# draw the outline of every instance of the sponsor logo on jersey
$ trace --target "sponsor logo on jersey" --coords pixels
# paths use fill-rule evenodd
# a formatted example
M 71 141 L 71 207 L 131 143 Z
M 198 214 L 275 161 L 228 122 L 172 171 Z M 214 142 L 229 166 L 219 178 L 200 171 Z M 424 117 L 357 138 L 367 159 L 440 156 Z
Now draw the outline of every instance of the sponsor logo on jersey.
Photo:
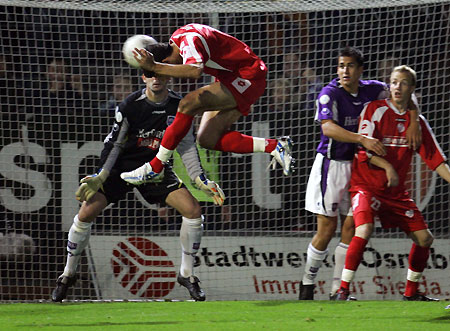
M 407 145 L 407 141 L 406 137 L 396 136 L 393 136 L 389 137 L 384 137 L 382 141 L 384 145 L 397 146 L 405 146 Z
M 139 147 L 145 147 L 149 148 L 153 150 L 158 150 L 160 145 L 161 140 L 160 139 L 151 137 L 152 138 L 138 138 L 137 145 Z
M 149 131 L 145 131 L 145 129 L 140 129 L 138 132 L 137 137 L 140 138 L 148 138 L 153 137 L 157 138 L 162 139 L 163 136 L 165 131 L 159 131 L 155 129 L 153 129 Z
M 350 116 L 346 116 L 344 120 L 344 126 L 354 126 L 358 124 L 358 118 L 354 118 Z
M 164 114 L 167 112 L 165 110 L 162 110 L 158 111 L 153 111 L 152 114 Z

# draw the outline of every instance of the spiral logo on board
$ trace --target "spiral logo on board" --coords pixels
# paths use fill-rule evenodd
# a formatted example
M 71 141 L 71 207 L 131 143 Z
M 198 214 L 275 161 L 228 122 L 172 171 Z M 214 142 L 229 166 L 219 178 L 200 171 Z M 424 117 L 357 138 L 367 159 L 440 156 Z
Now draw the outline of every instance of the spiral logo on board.
M 168 254 L 155 243 L 147 239 L 140 237 L 132 237 L 119 242 L 113 250 L 113 256 L 111 261 L 113 272 L 115 276 L 123 287 L 133 294 L 142 298 L 162 298 L 169 294 L 175 285 L 176 273 L 174 263 L 169 259 Z

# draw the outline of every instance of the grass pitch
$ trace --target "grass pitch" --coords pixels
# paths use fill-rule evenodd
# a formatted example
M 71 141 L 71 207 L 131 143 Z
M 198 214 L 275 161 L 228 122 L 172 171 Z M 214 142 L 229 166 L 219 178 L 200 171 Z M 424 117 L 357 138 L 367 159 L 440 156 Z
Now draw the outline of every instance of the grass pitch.
M 340 302 L 315 301 L 311 302 L 287 301 L 240 301 L 188 302 L 158 302 L 64 303 L 60 304 L 48 303 L 26 303 L 0 304 L 0 330 L 7 330 L 178 330 L 334 330 L 450 330 L 450 309 L 445 309 L 449 302 L 414 302 L 374 301 Z

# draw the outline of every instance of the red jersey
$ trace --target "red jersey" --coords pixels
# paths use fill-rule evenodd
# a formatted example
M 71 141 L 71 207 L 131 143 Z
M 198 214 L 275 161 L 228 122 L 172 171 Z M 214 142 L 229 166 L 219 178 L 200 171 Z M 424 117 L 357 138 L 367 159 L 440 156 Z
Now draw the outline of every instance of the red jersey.
M 183 59 L 183 64 L 203 63 L 204 67 L 204 72 L 215 77 L 220 80 L 222 75 L 229 76 L 230 72 L 239 77 L 250 80 L 261 79 L 265 79 L 267 71 L 267 67 L 261 59 L 253 53 L 249 46 L 236 38 L 222 32 L 207 25 L 195 24 L 189 24 L 176 30 L 171 36 L 170 41 L 176 44 L 180 50 L 180 54 Z
M 376 138 L 383 143 L 387 151 L 387 155 L 383 156 L 395 169 L 399 177 L 399 185 L 395 187 L 387 187 L 387 178 L 384 170 L 369 163 L 369 159 L 370 153 L 359 147 L 352 164 L 352 171 L 350 192 L 356 192 L 360 190 L 367 190 L 380 195 L 385 195 L 393 198 L 404 197 L 407 191 L 405 186 L 406 178 L 411 166 L 412 157 L 415 152 L 407 146 L 406 131 L 410 123 L 410 113 L 408 112 L 401 114 L 389 100 L 377 100 L 367 104 L 360 116 L 359 127 L 358 132 L 363 135 Z M 430 169 L 434 171 L 441 163 L 446 161 L 446 157 L 439 146 L 431 129 L 427 121 L 420 115 L 420 122 L 422 133 L 422 141 L 421 145 L 417 151 Z

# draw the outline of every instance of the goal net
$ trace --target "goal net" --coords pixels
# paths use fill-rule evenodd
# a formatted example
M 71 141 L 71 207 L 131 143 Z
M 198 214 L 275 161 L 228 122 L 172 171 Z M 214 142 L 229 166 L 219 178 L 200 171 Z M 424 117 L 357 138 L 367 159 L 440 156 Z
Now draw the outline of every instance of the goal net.
M 450 94 L 449 1 L 406 0 L 338 1 L 182 1 L 0 0 L 0 82 L 1 86 L 0 155 L 0 301 L 48 300 L 57 278 L 65 268 L 67 232 L 80 206 L 74 197 L 80 178 L 95 172 L 104 138 L 111 131 L 115 106 L 129 93 L 143 86 L 139 70 L 130 67 L 122 60 L 121 47 L 126 38 L 137 33 L 151 35 L 159 41 L 167 41 L 176 28 L 192 22 L 211 25 L 244 41 L 264 60 L 269 69 L 267 89 L 249 115 L 236 123 L 236 129 L 247 134 L 263 137 L 291 136 L 294 141 L 295 173 L 285 178 L 280 170 L 268 171 L 269 155 L 242 155 L 201 150 L 202 163 L 209 176 L 219 182 L 227 196 L 225 206 L 216 207 L 192 187 L 194 196 L 200 200 L 205 218 L 204 235 L 196 262 L 196 271 L 209 300 L 296 299 L 306 257 L 307 247 L 316 228 L 315 217 L 304 210 L 306 185 L 318 142 L 320 127 L 314 123 L 315 99 L 321 88 L 336 76 L 337 52 L 346 45 L 358 47 L 366 56 L 364 78 L 385 80 L 391 67 L 406 63 L 418 72 L 418 95 L 422 113 L 428 120 L 445 154 L 449 155 Z M 96 220 L 88 249 L 82 255 L 78 282 L 69 293 L 68 300 L 149 299 L 188 299 L 188 292 L 174 284 L 182 256 L 178 235 L 181 219 L 172 209 L 158 205 L 148 205 L 137 192 L 131 192 L 124 201 L 107 208 Z M 449 185 L 431 173 L 418 158 L 409 177 L 411 191 L 436 239 L 420 289 L 441 298 L 449 298 Z M 365 254 L 354 284 L 354 294 L 361 299 L 399 299 L 404 288 L 410 240 L 400 231 L 383 231 L 378 228 Z M 317 278 L 316 299 L 327 299 L 331 284 L 334 248 L 338 242 L 339 232 L 329 245 L 330 253 Z M 173 79 L 171 88 L 182 95 L 212 81 L 206 76 L 197 81 Z M 154 276 L 162 269 L 167 277 Z

